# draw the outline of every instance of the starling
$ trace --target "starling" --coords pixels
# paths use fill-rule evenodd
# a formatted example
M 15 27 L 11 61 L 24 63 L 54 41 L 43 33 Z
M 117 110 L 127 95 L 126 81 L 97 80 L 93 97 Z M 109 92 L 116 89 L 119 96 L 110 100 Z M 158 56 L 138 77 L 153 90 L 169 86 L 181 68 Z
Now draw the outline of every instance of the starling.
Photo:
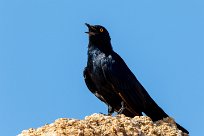
M 135 76 L 128 67 L 124 61 L 112 48 L 110 35 L 105 27 L 98 25 L 92 25 L 85 23 L 89 31 L 85 33 L 89 34 L 88 53 L 88 58 L 87 65 L 85 68 L 83 73 L 85 82 L 88 88 L 94 95 L 108 106 L 108 114 L 111 115 L 114 111 L 119 114 L 123 114 L 130 117 L 139 116 L 144 115 L 141 113 L 145 113 L 148 116 L 154 121 L 162 119 L 168 116 L 156 103 L 150 96 L 143 86 L 140 83 Z M 177 127 L 185 133 L 189 133 L 187 130 L 178 124 L 177 123 Z

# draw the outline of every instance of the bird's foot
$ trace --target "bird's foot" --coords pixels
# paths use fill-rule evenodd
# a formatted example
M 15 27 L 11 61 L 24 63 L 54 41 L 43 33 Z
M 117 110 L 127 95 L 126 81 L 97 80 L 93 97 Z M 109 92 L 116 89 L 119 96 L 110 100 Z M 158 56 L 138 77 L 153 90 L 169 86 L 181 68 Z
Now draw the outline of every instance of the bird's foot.
M 121 107 L 119 111 L 116 113 L 121 114 L 123 113 L 123 112 L 126 108 L 124 101 L 121 102 Z
M 111 116 L 112 116 L 112 115 L 114 112 L 114 108 L 109 105 L 108 106 L 108 115 Z

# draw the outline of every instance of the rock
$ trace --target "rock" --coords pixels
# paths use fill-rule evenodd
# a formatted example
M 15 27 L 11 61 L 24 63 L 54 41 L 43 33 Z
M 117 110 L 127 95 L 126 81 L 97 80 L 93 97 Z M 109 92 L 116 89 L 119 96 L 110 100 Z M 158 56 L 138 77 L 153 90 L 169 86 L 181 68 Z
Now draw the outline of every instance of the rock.
M 62 118 L 55 120 L 55 122 L 41 127 L 36 129 L 31 128 L 27 130 L 23 130 L 21 134 L 17 135 L 20 136 L 188 136 L 188 135 L 177 128 L 175 123 L 173 119 L 168 117 L 158 121 L 154 122 L 148 117 L 146 116 L 137 116 L 133 118 L 127 117 L 124 115 L 108 116 L 100 114 L 95 114 L 88 116 L 83 120 L 72 119 L 66 118 Z

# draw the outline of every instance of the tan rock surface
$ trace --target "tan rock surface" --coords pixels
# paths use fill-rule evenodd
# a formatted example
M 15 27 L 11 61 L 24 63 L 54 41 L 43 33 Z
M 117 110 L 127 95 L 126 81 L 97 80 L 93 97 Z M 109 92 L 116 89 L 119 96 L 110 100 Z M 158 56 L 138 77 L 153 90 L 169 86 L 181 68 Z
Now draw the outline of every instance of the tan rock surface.
M 23 132 L 17 136 L 188 136 L 188 135 L 177 129 L 176 125 L 173 119 L 171 118 L 166 118 L 162 120 L 160 120 L 156 122 L 152 122 L 152 121 L 149 117 L 145 116 L 137 116 L 133 118 L 130 118 L 123 115 L 118 115 L 114 117 L 110 116 L 106 116 L 101 114 L 93 114 L 93 115 L 85 117 L 85 118 L 86 119 L 82 120 L 63 118 L 58 119 L 53 123 L 49 124 L 36 129 L 31 128 L 27 130 L 21 131 Z

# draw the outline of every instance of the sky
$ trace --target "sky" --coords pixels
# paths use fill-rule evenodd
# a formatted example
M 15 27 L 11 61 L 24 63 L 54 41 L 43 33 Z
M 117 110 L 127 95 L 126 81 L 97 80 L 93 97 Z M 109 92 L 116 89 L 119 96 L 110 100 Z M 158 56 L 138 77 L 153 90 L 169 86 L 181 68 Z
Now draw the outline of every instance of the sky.
M 107 113 L 107 106 L 95 97 L 87 88 L 83 79 L 83 70 L 86 65 L 87 55 L 88 36 L 84 32 L 88 30 L 84 23 L 99 24 L 107 28 L 110 34 L 113 48 L 125 61 L 129 67 L 159 106 L 179 123 L 189 131 L 192 136 L 200 135 L 204 135 L 203 128 L 204 116 L 204 24 L 204 2 L 200 0 L 169 0 L 164 1 L 160 0 L 150 1 L 151 0 L 137 1 L 133 0 L 127 1 L 113 1 L 105 0 L 101 2 L 93 0 L 80 1 L 56 0 L 0 0 L 0 123 L 0 129 L 1 135 L 8 136 L 18 135 L 22 130 L 30 128 L 36 128 L 52 122 L 59 118 L 71 118 L 82 119 L 86 116 L 100 112 Z

